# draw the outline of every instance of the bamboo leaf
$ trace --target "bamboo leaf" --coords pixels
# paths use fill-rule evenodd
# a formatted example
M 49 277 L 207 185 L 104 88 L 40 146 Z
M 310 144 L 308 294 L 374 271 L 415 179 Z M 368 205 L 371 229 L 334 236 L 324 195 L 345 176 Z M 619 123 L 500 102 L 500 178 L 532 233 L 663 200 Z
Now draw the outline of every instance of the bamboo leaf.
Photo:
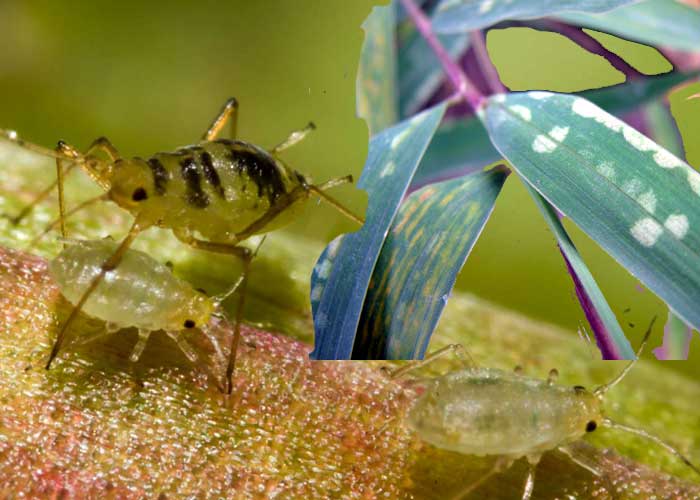
M 365 39 L 361 52 L 356 82 L 357 104 L 358 116 L 366 120 L 371 136 L 396 122 L 398 117 L 397 88 L 396 50 L 394 42 L 395 28 L 395 6 L 391 3 L 383 7 L 374 7 L 371 13 L 364 22 L 362 26 L 365 32 Z
M 311 355 L 314 359 L 350 359 L 359 320 L 370 279 L 386 235 L 392 223 L 416 169 L 445 112 L 446 104 L 442 103 L 392 127 L 373 137 L 370 142 L 368 156 L 358 187 L 368 190 L 369 198 L 365 225 L 357 232 L 332 241 L 318 261 L 311 278 L 311 298 L 315 329 L 315 348 Z
M 353 353 L 354 359 L 423 359 L 429 341 L 453 287 L 456 278 L 483 229 L 493 209 L 496 199 L 510 171 L 503 167 L 444 182 L 432 184 L 410 195 L 402 205 L 383 246 L 371 279 Z
M 567 13 L 560 16 L 566 22 L 591 28 L 620 36 L 627 39 L 653 45 L 658 45 L 681 50 L 696 51 L 700 45 L 700 12 L 678 1 L 664 0 L 648 0 L 631 4 L 612 11 L 599 14 L 577 13 Z
M 442 0 L 436 10 L 433 20 L 433 27 L 437 32 L 446 33 L 461 33 L 484 28 L 505 20 L 531 19 L 549 16 L 559 13 L 570 11 L 585 12 L 604 12 L 632 2 L 635 0 Z
M 551 203 L 568 216 L 634 275 L 669 304 L 686 322 L 696 327 L 700 324 L 700 237 L 700 175 L 685 163 L 640 133 L 581 97 L 543 92 L 527 92 L 490 97 L 481 114 L 494 144 L 520 174 Z

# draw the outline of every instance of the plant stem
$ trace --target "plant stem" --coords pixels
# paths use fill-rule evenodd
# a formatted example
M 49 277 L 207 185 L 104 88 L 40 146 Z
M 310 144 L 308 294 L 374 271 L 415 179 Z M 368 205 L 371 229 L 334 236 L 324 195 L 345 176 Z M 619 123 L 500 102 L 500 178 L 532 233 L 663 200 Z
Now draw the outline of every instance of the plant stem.
M 627 80 L 632 80 L 644 77 L 644 75 L 615 53 L 609 50 L 596 39 L 584 31 L 583 28 L 577 27 L 558 21 L 545 21 L 537 24 L 544 29 L 562 34 L 581 47 L 589 52 L 603 57 L 616 69 L 624 74 Z
M 442 45 L 433 31 L 430 21 L 420 9 L 415 4 L 412 0 L 401 0 L 402 3 L 408 14 L 423 37 L 430 46 L 440 61 L 448 77 L 459 95 L 463 99 L 476 111 L 484 100 L 485 98 L 454 61 L 453 62 L 446 50 Z
M 495 93 L 502 93 L 508 91 L 500 79 L 499 75 L 489 55 L 485 41 L 485 35 L 483 31 L 478 30 L 470 33 L 471 45 L 478 64 L 491 91 Z

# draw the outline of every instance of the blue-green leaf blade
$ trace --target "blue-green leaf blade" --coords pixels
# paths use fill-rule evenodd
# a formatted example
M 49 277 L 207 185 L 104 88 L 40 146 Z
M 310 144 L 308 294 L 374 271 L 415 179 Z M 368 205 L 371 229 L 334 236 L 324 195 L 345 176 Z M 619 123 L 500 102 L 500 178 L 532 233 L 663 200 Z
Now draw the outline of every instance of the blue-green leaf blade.
M 533 19 L 570 11 L 583 12 L 605 12 L 630 3 L 635 0 L 442 0 L 438 6 L 433 17 L 433 26 L 436 31 L 442 33 L 461 33 L 484 28 L 505 20 Z
M 444 71 L 438 59 L 425 40 L 414 27 L 400 40 L 398 53 L 399 99 L 400 116 L 407 117 L 417 112 L 436 90 L 444 79 Z M 469 47 L 469 35 L 465 33 L 455 35 L 438 35 L 438 40 L 454 60 Z
M 545 92 L 526 92 L 490 97 L 481 114 L 495 146 L 522 176 L 551 203 L 570 218 L 619 262 L 661 298 L 688 323 L 697 328 L 700 323 L 700 191 L 700 175 L 685 163 L 652 141 L 584 98 Z
M 357 105 L 358 116 L 366 120 L 371 136 L 398 121 L 398 97 L 395 37 L 396 16 L 394 3 L 382 7 L 375 7 L 362 25 L 365 32 L 365 38 L 361 52 L 356 83 Z
M 357 328 L 370 279 L 385 238 L 418 165 L 445 112 L 446 104 L 442 103 L 388 129 L 370 139 L 368 158 L 358 185 L 369 193 L 365 225 L 355 233 L 343 235 L 342 239 L 332 242 L 318 261 L 311 278 L 311 298 L 315 329 L 315 347 L 310 356 L 314 359 L 349 359 L 352 353 Z
M 436 326 L 458 274 L 477 240 L 493 209 L 497 197 L 509 173 L 506 168 L 502 167 L 443 182 L 429 185 L 413 193 L 404 201 L 384 244 L 372 277 L 353 354 L 353 359 L 423 359 L 430 337 Z
M 594 334 L 599 348 L 604 359 L 635 359 L 635 353 L 598 285 L 569 236 L 554 209 L 534 188 L 526 184 L 537 206 L 555 237 L 567 267 L 573 279 L 577 296 Z
M 689 51 L 697 51 L 700 46 L 700 12 L 678 1 L 666 0 L 647 0 L 642 2 L 631 4 L 612 11 L 600 14 L 576 13 L 568 13 L 558 16 L 564 21 L 572 24 L 581 25 L 643 43 L 653 45 L 657 45 Z

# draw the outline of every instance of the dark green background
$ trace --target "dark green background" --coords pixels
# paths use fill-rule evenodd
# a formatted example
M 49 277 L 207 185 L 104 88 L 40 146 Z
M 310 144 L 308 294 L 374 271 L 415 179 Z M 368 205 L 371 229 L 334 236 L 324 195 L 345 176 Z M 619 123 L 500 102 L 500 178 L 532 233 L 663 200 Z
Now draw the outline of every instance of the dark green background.
M 239 137 L 266 146 L 274 145 L 294 129 L 314 120 L 319 130 L 284 156 L 294 167 L 320 180 L 348 173 L 359 175 L 367 153 L 367 127 L 355 115 L 355 76 L 363 35 L 359 25 L 377 1 L 287 1 L 283 0 L 215 2 L 78 2 L 60 5 L 46 0 L 28 3 L 0 2 L 0 127 L 17 129 L 24 138 L 51 147 L 61 138 L 83 149 L 95 136 L 107 135 L 124 155 L 146 155 L 196 141 L 226 98 L 235 95 L 241 103 Z M 513 176 L 507 183 L 495 211 L 458 282 L 458 287 L 541 319 L 552 321 L 574 330 L 586 323 L 554 240 L 518 179 Z M 589 54 L 561 37 L 521 28 L 490 33 L 488 46 L 506 84 L 515 90 L 537 88 L 570 92 L 620 82 L 622 76 L 600 58 Z M 635 279 L 571 224 L 566 224 L 634 343 L 654 313 L 666 318 L 664 305 L 650 292 L 640 290 Z M 312 207 L 290 230 L 327 242 L 337 232 L 353 228 L 324 206 Z M 608 37 L 600 37 L 645 72 L 666 72 L 668 65 L 654 50 Z M 700 132 L 700 100 L 684 104 L 682 111 L 683 128 Z M 357 211 L 363 206 L 363 195 L 348 187 L 335 193 Z M 700 164 L 700 152 L 696 143 L 688 150 L 691 163 Z

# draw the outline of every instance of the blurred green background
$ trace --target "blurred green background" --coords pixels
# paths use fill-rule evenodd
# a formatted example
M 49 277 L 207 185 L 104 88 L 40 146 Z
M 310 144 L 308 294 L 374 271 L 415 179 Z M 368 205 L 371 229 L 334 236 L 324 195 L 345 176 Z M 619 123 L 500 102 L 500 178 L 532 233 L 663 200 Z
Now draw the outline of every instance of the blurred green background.
M 212 2 L 120 2 L 88 1 L 63 4 L 46 1 L 0 3 L 0 127 L 16 129 L 23 138 L 51 147 L 60 139 L 84 149 L 96 136 L 105 135 L 127 156 L 145 155 L 195 142 L 228 96 L 236 96 L 241 104 L 239 137 L 266 147 L 278 143 L 291 131 L 313 120 L 319 128 L 308 139 L 283 155 L 292 166 L 320 181 L 350 172 L 358 178 L 367 153 L 367 127 L 355 114 L 355 77 L 363 33 L 359 27 L 373 5 L 387 3 L 374 0 L 334 1 L 284 0 Z M 513 176 L 507 183 L 493 215 L 459 279 L 458 287 L 525 313 L 577 330 L 585 321 L 554 240 L 518 179 Z M 521 28 L 490 32 L 488 47 L 505 83 L 515 90 L 538 88 L 565 92 L 622 82 L 622 76 L 599 57 L 589 54 L 562 37 Z M 653 314 L 665 319 L 667 310 L 659 300 L 571 224 L 567 225 L 635 346 Z M 313 206 L 288 231 L 326 242 L 335 234 L 355 228 L 324 206 Z M 668 63 L 653 49 L 601 35 L 600 39 L 647 74 L 668 71 Z M 700 100 L 681 104 L 685 129 L 700 132 Z M 349 186 L 334 193 L 358 212 L 364 205 L 364 194 Z M 689 150 L 689 162 L 700 165 L 700 150 Z M 700 346 L 691 344 L 691 359 L 700 360 Z M 591 357 L 599 356 L 591 347 Z

